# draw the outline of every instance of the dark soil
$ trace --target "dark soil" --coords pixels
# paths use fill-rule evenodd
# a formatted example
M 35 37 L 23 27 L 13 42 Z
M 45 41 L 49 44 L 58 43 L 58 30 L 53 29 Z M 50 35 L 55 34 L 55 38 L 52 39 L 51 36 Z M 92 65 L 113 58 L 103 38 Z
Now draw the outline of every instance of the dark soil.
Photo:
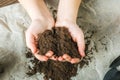
M 39 41 L 39 48 L 41 52 L 39 53 L 43 55 L 46 53 L 48 53 L 46 52 L 50 50 L 53 51 L 55 56 L 61 56 L 66 53 L 70 55 L 72 57 L 76 57 L 80 58 L 80 57 L 77 46 L 76 42 L 73 41 L 71 36 L 68 31 L 69 30 L 64 27 L 60 28 L 62 27 L 56 27 L 52 28 L 52 30 L 47 30 L 40 35 L 39 38 L 40 38 Z
M 55 56 L 61 56 L 66 53 L 72 57 L 72 58 L 74 57 L 81 58 L 81 56 L 79 54 L 76 42 L 73 41 L 71 36 L 67 28 L 63 27 L 56 27 L 52 28 L 52 30 L 47 30 L 41 34 L 40 34 L 39 38 L 39 42 L 38 47 L 40 49 L 40 53 L 38 54 L 45 55 L 46 52 L 50 50 L 53 51 Z M 44 73 L 44 80 L 50 80 L 48 79 L 55 80 L 71 80 L 71 76 L 72 77 L 77 75 L 77 69 L 79 64 L 82 68 L 84 64 L 88 64 L 88 60 L 87 59 L 83 59 L 80 63 L 76 64 L 72 64 L 68 62 L 64 62 L 49 60 L 46 62 L 42 62 L 38 60 L 35 57 L 33 61 L 32 59 L 31 62 L 32 62 L 34 66 L 32 67 L 29 66 L 29 72 L 26 74 L 31 75 L 33 75 L 37 73 L 37 72 L 42 73 Z M 26 55 L 27 58 L 29 58 L 33 57 L 32 53 L 28 52 Z

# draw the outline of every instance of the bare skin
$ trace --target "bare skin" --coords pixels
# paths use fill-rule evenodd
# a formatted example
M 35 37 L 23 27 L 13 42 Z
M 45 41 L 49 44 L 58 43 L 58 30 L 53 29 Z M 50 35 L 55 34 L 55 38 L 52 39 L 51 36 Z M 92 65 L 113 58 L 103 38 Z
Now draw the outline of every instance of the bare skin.
M 75 42 L 77 42 L 78 46 L 78 49 L 80 53 L 80 55 L 84 57 L 85 56 L 84 49 L 85 49 L 84 36 L 82 31 L 78 26 L 76 23 L 76 19 L 78 11 L 79 6 L 81 2 L 81 0 L 60 0 L 58 10 L 57 16 L 57 20 L 56 24 L 55 22 L 49 11 L 46 6 L 44 2 L 44 0 L 19 0 L 20 4 L 21 3 L 28 13 L 32 20 L 30 27 L 27 29 L 26 34 L 26 43 L 28 48 L 30 48 L 35 57 L 41 61 L 47 61 L 49 59 L 63 61 L 67 61 L 73 63 L 78 63 L 79 61 L 79 59 L 77 58 L 71 58 L 69 55 L 65 54 L 64 55 L 57 58 L 56 58 L 52 55 L 55 54 L 51 51 L 48 51 L 45 56 L 40 55 L 37 53 L 41 50 L 37 49 L 37 44 L 38 34 L 43 32 L 44 31 L 48 29 L 50 29 L 54 26 L 66 26 L 71 34 L 72 37 Z

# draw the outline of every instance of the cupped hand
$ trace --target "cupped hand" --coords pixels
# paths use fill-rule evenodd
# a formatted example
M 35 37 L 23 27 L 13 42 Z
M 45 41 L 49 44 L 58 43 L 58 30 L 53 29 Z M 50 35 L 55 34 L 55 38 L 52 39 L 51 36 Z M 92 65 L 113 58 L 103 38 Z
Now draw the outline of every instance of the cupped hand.
M 30 26 L 26 31 L 26 43 L 28 48 L 30 48 L 33 54 L 38 60 L 43 61 L 47 61 L 51 56 L 52 58 L 53 52 L 52 51 L 48 51 L 45 56 L 37 54 L 39 53 L 39 49 L 37 47 L 38 41 L 37 43 L 38 37 L 38 35 L 48 29 L 50 29 L 54 26 L 54 22 L 51 18 L 51 20 L 47 20 L 49 21 L 45 20 L 46 21 L 41 20 L 33 20 Z
M 71 35 L 73 40 L 77 43 L 79 54 L 80 52 L 80 56 L 84 57 L 85 55 L 85 51 L 84 53 L 85 47 L 84 34 L 83 33 L 79 26 L 75 23 L 67 21 L 62 21 L 64 22 L 56 22 L 55 26 L 58 27 L 64 27 L 68 28 L 68 32 L 69 31 Z M 64 55 L 59 57 L 58 60 L 61 61 L 67 61 L 72 63 L 76 63 L 80 62 L 80 59 L 78 58 L 71 58 L 69 55 L 65 54 Z

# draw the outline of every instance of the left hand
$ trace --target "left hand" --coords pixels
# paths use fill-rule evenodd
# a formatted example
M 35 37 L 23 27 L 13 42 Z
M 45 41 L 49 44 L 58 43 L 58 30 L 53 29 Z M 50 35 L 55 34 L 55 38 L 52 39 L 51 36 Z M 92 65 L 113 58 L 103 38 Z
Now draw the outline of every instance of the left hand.
M 65 22 L 61 21 L 63 22 L 56 22 L 56 27 L 64 27 L 68 28 L 69 31 L 73 39 L 77 44 L 78 48 L 78 50 L 81 56 L 84 57 L 85 55 L 85 51 L 84 53 L 85 47 L 84 35 L 82 31 L 76 23 L 71 22 L 67 21 L 68 22 L 64 21 Z M 69 55 L 65 54 L 64 55 L 59 57 L 58 60 L 61 61 L 67 61 L 71 63 L 77 63 L 81 60 L 78 58 L 71 58 Z
M 57 59 L 53 57 L 53 53 L 54 54 L 52 51 L 48 51 L 44 56 L 39 54 L 37 54 L 41 51 L 37 48 L 38 42 L 38 38 L 39 36 L 38 35 L 46 30 L 50 30 L 54 25 L 54 22 L 52 18 L 51 19 L 49 17 L 47 18 L 46 18 L 43 20 L 37 19 L 32 21 L 31 25 L 30 26 L 26 31 L 26 43 L 28 48 L 30 48 L 33 54 L 38 60 L 43 61 L 47 61 L 49 58 L 53 60 L 55 60 Z M 49 19 L 50 19 L 51 20 L 47 20 Z M 53 58 L 50 58 L 51 57 Z

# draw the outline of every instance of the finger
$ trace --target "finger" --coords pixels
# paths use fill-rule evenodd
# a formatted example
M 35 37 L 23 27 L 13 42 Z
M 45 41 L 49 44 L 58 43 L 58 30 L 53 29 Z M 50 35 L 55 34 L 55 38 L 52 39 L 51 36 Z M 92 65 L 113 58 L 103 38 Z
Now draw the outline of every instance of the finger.
M 63 59 L 69 62 L 71 61 L 71 57 L 67 54 L 64 54 L 63 57 Z
M 58 61 L 63 61 L 64 60 L 63 57 L 59 56 L 61 57 L 58 57 Z
M 26 33 L 26 41 L 27 47 L 31 49 L 32 53 L 36 53 L 38 51 L 36 45 L 35 37 L 31 34 L 27 32 Z
M 33 55 L 39 60 L 42 61 L 47 61 L 49 59 L 45 56 L 41 55 L 38 54 L 38 52 Z
M 49 51 L 44 55 L 48 57 L 49 58 L 53 56 L 51 55 L 55 54 L 51 51 Z
M 59 59 L 54 55 L 49 59 L 54 60 L 55 60 L 55 61 Z
M 82 49 L 80 48 L 78 49 L 80 54 L 81 54 L 82 57 L 85 57 L 85 51 Z
M 84 40 L 82 41 L 79 40 L 81 39 L 77 40 L 77 42 L 78 50 L 81 56 L 84 57 L 85 55 L 85 51 L 84 53 L 85 47 Z
M 78 58 L 72 58 L 70 62 L 73 64 L 81 62 L 80 61 L 80 59 Z

